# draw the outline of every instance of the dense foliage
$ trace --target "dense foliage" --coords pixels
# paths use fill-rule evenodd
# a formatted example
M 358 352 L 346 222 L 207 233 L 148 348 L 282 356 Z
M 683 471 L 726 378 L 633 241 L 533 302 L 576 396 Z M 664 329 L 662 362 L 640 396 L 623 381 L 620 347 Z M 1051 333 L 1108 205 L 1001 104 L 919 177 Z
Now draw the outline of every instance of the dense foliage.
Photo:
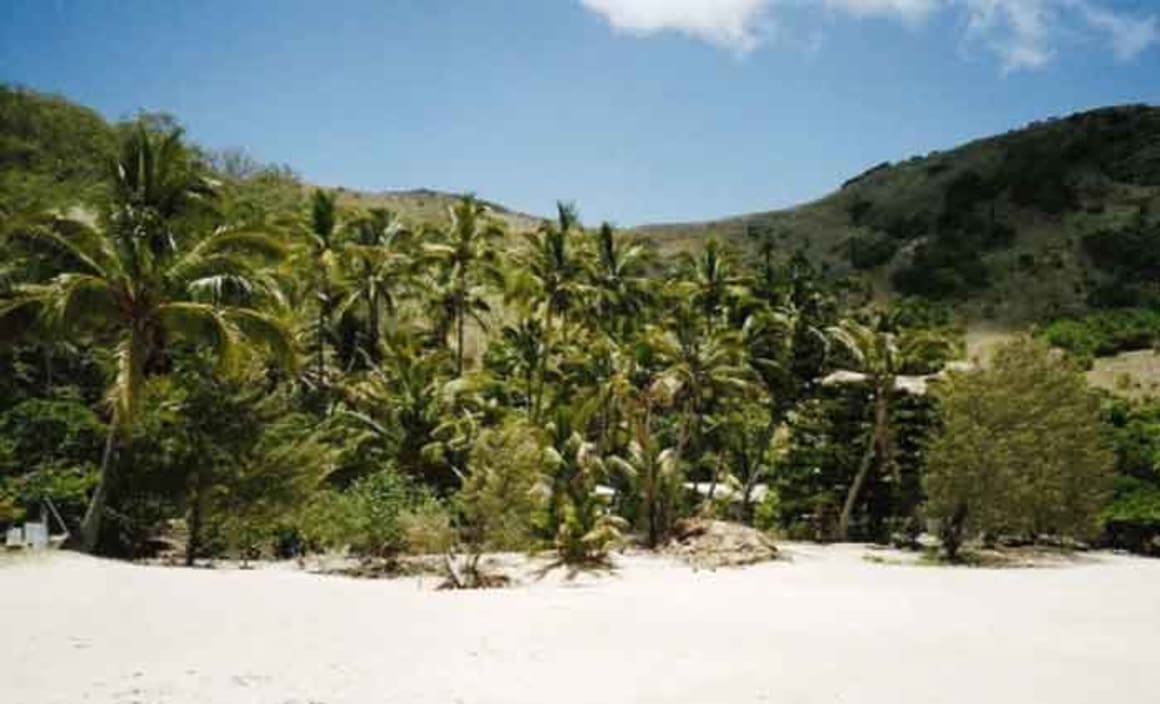
M 950 556 L 954 558 L 965 537 L 1011 535 L 1033 539 L 1044 535 L 1089 539 L 1098 534 L 1100 510 L 1105 506 L 1112 475 L 1113 458 L 1101 427 L 1099 398 L 1088 388 L 1082 375 L 1069 362 L 1043 344 L 1024 337 L 998 348 L 988 369 L 951 375 L 940 393 L 944 416 L 941 431 L 931 447 L 926 482 L 928 515 L 938 520 Z
M 646 240 L 585 224 L 569 203 L 528 231 L 513 232 L 485 202 L 463 196 L 441 220 L 412 220 L 386 208 L 349 206 L 337 193 L 305 188 L 288 170 L 255 164 L 239 153 L 207 154 L 187 144 L 171 120 L 147 115 L 116 127 L 48 100 L 44 124 L 96 121 L 73 142 L 56 142 L 49 127 L 28 127 L 26 156 L 6 158 L 0 300 L 0 523 L 10 524 L 56 508 L 80 547 L 128 557 L 169 550 L 187 561 L 339 550 L 389 562 L 405 552 L 553 548 L 567 563 L 599 563 L 627 540 L 661 546 L 682 517 L 712 514 L 814 539 L 911 539 L 922 529 L 919 507 L 948 463 L 928 457 L 928 439 L 941 427 L 960 427 L 959 393 L 940 403 L 922 391 L 962 349 L 960 327 L 949 310 L 919 298 L 867 309 L 772 232 L 756 230 L 744 251 L 709 239 L 694 251 L 665 257 Z M 948 283 L 914 288 L 931 299 L 976 286 L 966 252 L 996 246 L 1010 237 L 982 201 L 993 185 L 960 178 L 932 226 L 940 234 L 913 257 L 923 276 Z M 886 261 L 919 223 L 894 219 L 893 230 L 850 241 L 850 254 L 868 267 Z M 1105 516 L 1116 525 L 1146 523 L 1151 490 L 1124 483 Z M 1047 440 L 1076 453 L 1100 454 L 1102 424 L 1094 420 L 1089 432 L 1044 425 Z M 1068 532 L 1106 506 L 1063 505 L 1037 532 Z M 44 157 L 52 149 L 83 151 L 73 176 L 54 171 L 66 153 Z M 1123 459 L 1123 476 L 1151 482 L 1139 461 Z M 1114 417 L 1115 435 L 1126 438 L 1143 424 Z M 993 389 L 982 381 L 963 392 L 986 400 Z M 4 108 L 20 110 L 21 92 L 8 91 Z M 85 185 L 45 188 L 38 174 L 52 172 L 54 183 Z M 960 432 L 943 429 L 935 456 Z M 926 505 L 937 515 L 941 495 L 935 490 Z M 1072 377 L 1046 375 L 1067 390 Z M 857 216 L 874 223 L 872 205 Z

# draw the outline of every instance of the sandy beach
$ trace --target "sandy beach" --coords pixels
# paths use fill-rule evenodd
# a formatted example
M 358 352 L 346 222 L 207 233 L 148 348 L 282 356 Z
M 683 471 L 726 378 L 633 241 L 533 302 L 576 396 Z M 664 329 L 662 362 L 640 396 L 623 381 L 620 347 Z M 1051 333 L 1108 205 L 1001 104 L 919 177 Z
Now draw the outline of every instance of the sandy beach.
M 0 700 L 6 704 L 149 703 L 283 704 L 389 702 L 411 703 L 550 704 L 629 702 L 912 702 L 921 703 L 1147 701 L 1157 696 L 1155 678 L 1160 657 L 1160 562 L 1101 553 L 1064 567 L 994 570 L 905 566 L 870 562 L 858 546 L 788 546 L 789 560 L 738 569 L 697 572 L 663 557 L 621 556 L 616 574 L 568 581 L 557 575 L 513 589 L 475 592 L 435 592 L 432 578 L 374 581 L 307 574 L 284 565 L 244 571 L 148 567 L 62 554 L 0 562 Z

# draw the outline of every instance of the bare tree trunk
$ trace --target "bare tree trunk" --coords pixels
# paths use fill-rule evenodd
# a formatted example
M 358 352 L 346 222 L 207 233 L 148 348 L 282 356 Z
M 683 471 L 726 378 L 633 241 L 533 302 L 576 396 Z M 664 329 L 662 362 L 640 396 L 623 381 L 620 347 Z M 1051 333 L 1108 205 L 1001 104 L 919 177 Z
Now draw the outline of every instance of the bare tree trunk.
M 843 541 L 847 540 L 849 536 L 849 528 L 853 512 L 862 489 L 868 477 L 875 455 L 884 453 L 886 448 L 885 436 L 888 419 L 888 405 L 886 392 L 880 387 L 875 394 L 875 420 L 856 477 L 847 494 L 839 522 L 839 539 Z
M 960 502 L 957 506 L 951 517 L 944 519 L 939 533 L 949 562 L 955 563 L 959 561 L 968 509 L 966 502 Z
M 100 472 L 97 485 L 88 506 L 80 527 L 80 548 L 83 552 L 91 554 L 96 550 L 100 534 L 101 523 L 107 500 L 108 488 L 112 478 L 116 435 L 118 430 L 115 417 L 110 424 L 102 457 Z
M 868 440 L 867 445 L 860 463 L 858 472 L 847 494 L 839 522 L 839 538 L 842 542 L 849 538 L 849 527 L 856 502 L 867 477 L 876 451 L 876 444 L 872 435 Z
M 190 508 L 190 515 L 186 548 L 184 562 L 187 567 L 193 567 L 196 556 L 201 547 L 201 536 L 203 524 L 203 473 L 199 468 L 195 473 Z

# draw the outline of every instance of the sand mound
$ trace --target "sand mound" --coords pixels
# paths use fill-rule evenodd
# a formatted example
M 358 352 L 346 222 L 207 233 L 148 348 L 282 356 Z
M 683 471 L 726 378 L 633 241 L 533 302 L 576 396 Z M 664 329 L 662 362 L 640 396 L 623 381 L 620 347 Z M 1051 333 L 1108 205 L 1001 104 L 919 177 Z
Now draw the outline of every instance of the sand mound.
M 775 560 L 778 555 L 777 548 L 765 534 L 751 527 L 722 521 L 694 519 L 680 522 L 675 529 L 673 542 L 665 549 L 666 553 L 676 556 L 699 570 L 748 565 Z

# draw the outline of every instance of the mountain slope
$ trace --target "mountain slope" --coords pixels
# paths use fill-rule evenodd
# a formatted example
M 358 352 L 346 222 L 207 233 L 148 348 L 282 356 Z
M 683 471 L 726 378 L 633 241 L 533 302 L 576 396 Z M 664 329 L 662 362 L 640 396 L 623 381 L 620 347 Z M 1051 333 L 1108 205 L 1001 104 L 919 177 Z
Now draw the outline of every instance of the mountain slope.
M 669 251 L 696 248 L 712 235 L 747 247 L 756 238 L 772 238 L 783 253 L 802 251 L 835 277 L 848 277 L 874 296 L 914 295 L 951 302 L 970 317 L 1020 323 L 1079 313 L 1094 307 L 1160 305 L 1160 150 L 1160 108 L 1122 105 L 1036 123 L 1025 128 L 895 164 L 882 164 L 850 180 L 828 197 L 787 210 L 753 214 L 709 222 L 647 226 L 634 230 Z M 114 146 L 116 128 L 94 111 L 61 98 L 0 84 L 0 212 L 67 205 L 99 196 L 101 175 Z M 256 165 L 243 154 L 207 154 L 228 187 L 266 213 L 303 212 L 311 185 L 303 183 L 287 168 Z M 369 193 L 337 187 L 341 203 L 356 208 L 389 207 L 415 224 L 442 222 L 457 195 L 428 190 Z M 514 232 L 534 228 L 541 219 L 489 203 Z
M 92 197 L 115 147 L 115 130 L 96 112 L 62 98 L 20 88 L 0 84 L 0 212 L 14 211 L 56 206 Z
M 1026 128 L 896 164 L 882 164 L 845 183 L 838 191 L 815 202 L 790 209 L 701 223 L 648 226 L 637 230 L 669 249 L 689 248 L 708 235 L 744 244 L 752 237 L 772 237 L 788 250 L 801 249 L 836 275 L 853 274 L 880 295 L 908 294 L 953 301 L 976 316 L 1022 321 L 1081 311 L 1091 306 L 1151 303 L 1157 298 L 1150 281 L 1160 274 L 1160 232 L 1156 217 L 1160 204 L 1160 108 L 1122 105 L 1033 124 Z
M 98 197 L 109 159 L 115 150 L 117 128 L 95 111 L 58 96 L 0 83 L 0 213 L 75 205 Z M 245 191 L 250 198 L 260 200 L 266 210 L 304 209 L 306 198 L 315 186 L 301 182 L 289 168 L 258 164 L 240 149 L 205 154 L 226 187 Z M 334 189 L 344 205 L 356 208 L 386 207 L 394 210 L 413 223 L 440 223 L 448 218 L 448 210 L 461 195 L 424 189 L 370 193 L 339 187 Z M 531 229 L 541 220 L 488 201 L 495 214 L 515 231 Z
M 357 191 L 340 187 L 337 190 L 341 204 L 351 207 L 367 209 L 374 207 L 381 207 L 393 210 L 409 221 L 423 223 L 438 223 L 448 218 L 448 211 L 462 195 L 427 189 L 419 189 L 373 192 Z M 512 210 L 500 204 L 484 200 L 495 216 L 504 222 L 511 231 L 516 232 L 534 229 L 542 220 L 536 216 Z

